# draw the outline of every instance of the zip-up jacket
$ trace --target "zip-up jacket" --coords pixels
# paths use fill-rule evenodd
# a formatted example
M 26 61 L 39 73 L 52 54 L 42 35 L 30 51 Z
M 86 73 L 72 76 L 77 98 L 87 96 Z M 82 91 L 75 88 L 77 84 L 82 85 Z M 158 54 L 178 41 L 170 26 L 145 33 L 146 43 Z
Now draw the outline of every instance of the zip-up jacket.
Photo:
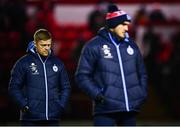
M 119 112 L 125 112 L 136 111 L 138 112 L 142 104 L 147 96 L 147 77 L 144 64 L 143 59 L 139 50 L 136 44 L 130 38 L 126 38 L 121 41 L 117 39 L 117 35 L 113 34 L 104 28 L 99 31 L 98 35 L 93 38 L 88 42 L 87 42 L 83 48 L 79 62 L 75 77 L 76 82 L 80 89 L 81 89 L 94 100 L 95 100 L 98 95 L 102 94 L 105 98 L 104 103 L 96 103 L 93 101 L 94 110 L 94 114 L 102 113 Z
M 34 46 L 30 45 L 28 45 L 33 47 L 28 47 L 28 53 L 17 61 L 14 66 L 11 72 L 11 77 L 9 85 L 9 93 L 13 98 L 20 108 L 21 109 L 25 106 L 29 106 L 29 110 L 26 112 L 22 112 L 21 110 L 21 115 L 20 119 L 23 120 L 30 120 L 34 121 L 39 120 L 58 120 L 64 111 L 68 101 L 70 93 L 70 85 L 67 73 L 64 66 L 62 62 L 51 53 L 45 60 L 42 60 L 41 56 L 36 52 Z

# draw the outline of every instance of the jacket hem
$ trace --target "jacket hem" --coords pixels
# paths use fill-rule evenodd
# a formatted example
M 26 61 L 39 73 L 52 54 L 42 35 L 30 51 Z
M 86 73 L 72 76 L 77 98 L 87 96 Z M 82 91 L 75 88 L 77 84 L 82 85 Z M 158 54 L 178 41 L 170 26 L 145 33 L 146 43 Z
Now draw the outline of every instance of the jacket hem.
M 139 110 L 133 109 L 128 110 L 130 111 L 124 110 L 117 110 L 105 111 L 97 112 L 93 112 L 93 116 L 99 114 L 109 113 L 122 112 L 139 112 Z

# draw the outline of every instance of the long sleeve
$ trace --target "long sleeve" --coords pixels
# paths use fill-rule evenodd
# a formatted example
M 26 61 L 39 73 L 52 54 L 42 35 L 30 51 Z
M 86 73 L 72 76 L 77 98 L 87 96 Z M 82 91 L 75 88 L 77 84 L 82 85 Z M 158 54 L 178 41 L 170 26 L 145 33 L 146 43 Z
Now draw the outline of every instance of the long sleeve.
M 62 105 L 61 106 L 65 109 L 66 106 L 68 102 L 71 90 L 71 88 L 67 72 L 65 69 L 64 65 L 60 73 L 60 84 L 59 82 L 61 90 L 60 91 L 60 96 L 59 94 L 60 101 Z
M 96 67 L 96 62 L 98 58 L 98 56 L 96 52 L 94 51 L 92 47 L 85 46 L 82 51 L 82 52 L 79 62 L 78 67 L 76 71 L 75 78 L 76 82 L 80 89 L 86 93 L 87 95 L 93 99 L 95 99 L 98 94 L 99 94 L 101 90 L 100 89 L 97 85 L 93 79 L 93 75 Z
M 27 103 L 26 99 L 23 94 L 22 89 L 24 84 L 25 74 L 25 70 L 23 70 L 23 67 L 21 62 L 19 60 L 14 66 L 11 72 L 11 76 L 9 84 L 9 86 L 8 90 L 10 95 L 13 99 L 18 105 L 21 108 L 23 108 Z
M 141 87 L 144 89 L 144 93 L 146 97 L 147 95 L 147 76 L 146 69 L 144 63 L 143 58 L 139 50 L 138 51 L 137 62 L 137 66 L 138 70 L 136 71 L 138 71 L 138 75 L 140 82 Z

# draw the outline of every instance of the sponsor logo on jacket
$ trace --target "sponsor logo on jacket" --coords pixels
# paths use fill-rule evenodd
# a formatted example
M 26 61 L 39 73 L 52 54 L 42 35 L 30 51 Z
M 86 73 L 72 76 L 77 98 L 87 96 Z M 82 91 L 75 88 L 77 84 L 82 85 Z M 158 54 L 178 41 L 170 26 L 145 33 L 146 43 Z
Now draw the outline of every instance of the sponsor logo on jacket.
M 104 54 L 104 58 L 113 58 L 113 56 L 112 56 L 110 47 L 107 46 L 109 45 L 103 45 L 102 49 Z
M 31 63 L 30 67 L 31 69 L 32 75 L 39 75 L 39 70 L 38 72 L 37 65 L 35 63 Z

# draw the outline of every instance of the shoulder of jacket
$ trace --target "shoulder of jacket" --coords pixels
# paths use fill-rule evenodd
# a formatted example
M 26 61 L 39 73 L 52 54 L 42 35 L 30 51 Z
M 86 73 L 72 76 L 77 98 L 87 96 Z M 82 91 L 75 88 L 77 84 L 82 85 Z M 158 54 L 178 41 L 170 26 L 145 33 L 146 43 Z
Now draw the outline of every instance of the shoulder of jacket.
M 100 44 L 101 46 L 101 43 L 105 41 L 102 37 L 98 36 L 96 36 L 94 37 L 86 43 L 84 47 L 89 48 L 95 48 L 99 46 Z
M 21 57 L 16 61 L 19 63 L 23 63 L 27 62 L 30 57 L 30 56 L 31 55 L 27 54 Z
M 24 64 L 25 66 L 27 62 L 28 64 L 29 55 L 27 54 L 23 56 L 18 59 L 13 66 L 13 68 L 17 67 L 15 68 L 20 68 L 24 67 Z
M 56 56 L 53 56 L 52 59 L 53 61 L 59 64 L 63 65 L 64 64 L 62 60 Z
M 59 66 L 61 66 L 63 69 L 65 67 L 64 63 L 61 59 L 54 55 L 54 57 L 53 55 L 51 61 Z
M 136 49 L 139 49 L 135 41 L 134 41 L 130 38 L 128 38 L 128 41 L 129 45 Z

